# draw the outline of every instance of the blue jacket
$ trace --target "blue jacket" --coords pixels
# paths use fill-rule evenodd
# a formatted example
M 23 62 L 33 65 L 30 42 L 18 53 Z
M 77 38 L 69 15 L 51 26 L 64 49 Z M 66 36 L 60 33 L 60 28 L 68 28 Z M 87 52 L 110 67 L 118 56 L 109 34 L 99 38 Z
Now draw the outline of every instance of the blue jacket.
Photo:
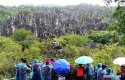
M 42 71 L 43 80 L 52 80 L 52 65 L 48 65 L 44 64 L 42 67 L 41 73 Z M 49 73 L 50 71 L 50 75 L 45 75 L 44 71 L 45 67 L 49 67 L 50 69 Z
M 105 69 L 100 69 L 98 72 L 98 80 L 103 80 L 103 75 L 107 74 L 106 73 Z
M 107 68 L 109 69 L 106 69 L 106 74 L 103 75 L 103 80 L 114 80 L 114 76 L 111 68 Z
M 91 64 L 87 64 L 86 70 L 87 80 L 93 80 L 94 70 L 93 66 Z
M 42 78 L 41 75 L 42 77 L 41 72 L 41 68 L 40 67 L 41 65 L 37 59 L 34 59 L 34 63 L 32 67 L 32 69 L 33 75 L 31 80 L 42 80 Z
M 96 80 L 98 80 L 98 73 L 101 68 L 102 70 L 102 63 L 98 63 L 98 64 L 95 70 L 95 74 Z
M 16 67 L 15 65 L 16 69 L 16 80 L 19 80 L 19 67 L 22 62 L 20 62 Z
M 19 68 L 19 80 L 28 80 L 27 71 L 30 71 L 31 69 L 27 67 L 25 63 L 20 63 Z

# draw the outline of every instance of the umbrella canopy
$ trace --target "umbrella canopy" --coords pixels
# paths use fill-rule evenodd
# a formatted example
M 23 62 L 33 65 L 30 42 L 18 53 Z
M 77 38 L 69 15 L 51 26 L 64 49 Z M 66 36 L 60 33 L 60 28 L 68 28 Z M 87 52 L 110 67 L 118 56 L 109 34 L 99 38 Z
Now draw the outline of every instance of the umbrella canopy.
M 121 65 L 125 64 L 125 57 L 119 57 L 113 60 L 114 65 L 115 64 Z
M 65 76 L 69 73 L 70 69 L 70 64 L 64 59 L 58 59 L 58 60 L 54 62 L 54 69 L 57 74 L 63 76 Z
M 93 59 L 91 57 L 87 56 L 82 56 L 78 58 L 75 60 L 75 63 L 80 64 L 86 64 L 94 62 L 93 61 Z

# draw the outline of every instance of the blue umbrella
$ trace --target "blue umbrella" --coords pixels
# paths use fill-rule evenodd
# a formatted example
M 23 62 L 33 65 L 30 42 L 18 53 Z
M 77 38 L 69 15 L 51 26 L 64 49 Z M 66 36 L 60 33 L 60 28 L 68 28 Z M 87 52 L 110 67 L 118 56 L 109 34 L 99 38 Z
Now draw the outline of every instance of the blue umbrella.
M 94 62 L 92 61 L 94 60 L 90 57 L 86 56 L 82 56 L 80 57 L 75 60 L 75 63 L 80 64 L 86 64 Z
M 64 59 L 58 59 L 58 60 L 54 62 L 54 69 L 57 74 L 63 76 L 65 76 L 69 73 L 70 69 L 70 64 Z

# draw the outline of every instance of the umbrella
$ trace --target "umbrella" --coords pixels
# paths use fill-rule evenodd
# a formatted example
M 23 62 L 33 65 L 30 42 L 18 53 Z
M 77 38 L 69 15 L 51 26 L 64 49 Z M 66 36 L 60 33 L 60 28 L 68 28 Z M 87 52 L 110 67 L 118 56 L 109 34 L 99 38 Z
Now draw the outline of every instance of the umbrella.
M 86 64 L 94 62 L 93 61 L 93 59 L 91 57 L 87 56 L 82 56 L 78 58 L 75 60 L 75 63 L 80 64 Z
M 54 69 L 57 74 L 63 76 L 65 76 L 69 73 L 70 69 L 70 64 L 64 59 L 58 59 L 58 60 L 54 62 Z
M 125 57 L 119 57 L 113 60 L 114 65 L 115 64 L 121 65 L 125 64 Z

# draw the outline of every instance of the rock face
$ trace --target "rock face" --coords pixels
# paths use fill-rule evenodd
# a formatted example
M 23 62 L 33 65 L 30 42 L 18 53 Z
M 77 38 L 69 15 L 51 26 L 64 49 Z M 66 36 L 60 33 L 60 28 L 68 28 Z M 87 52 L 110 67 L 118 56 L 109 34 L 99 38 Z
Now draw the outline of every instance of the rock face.
M 94 14 L 94 13 L 90 11 L 91 12 L 86 12 L 86 15 L 84 11 L 78 10 L 72 10 L 72 11 L 68 9 L 62 8 L 59 9 L 47 8 L 48 9 L 44 11 L 28 12 L 21 12 L 21 11 L 15 16 L 9 16 L 5 22 L 0 24 L 0 35 L 7 36 L 13 35 L 12 34 L 13 32 L 18 29 L 23 28 L 30 30 L 35 34 L 33 35 L 35 35 L 40 38 L 45 38 L 49 37 L 51 38 L 55 36 L 59 36 L 63 35 L 67 33 L 76 34 L 84 34 L 90 30 L 104 30 L 106 28 L 106 24 L 104 23 L 102 23 L 103 18 L 102 17 L 99 13 Z

